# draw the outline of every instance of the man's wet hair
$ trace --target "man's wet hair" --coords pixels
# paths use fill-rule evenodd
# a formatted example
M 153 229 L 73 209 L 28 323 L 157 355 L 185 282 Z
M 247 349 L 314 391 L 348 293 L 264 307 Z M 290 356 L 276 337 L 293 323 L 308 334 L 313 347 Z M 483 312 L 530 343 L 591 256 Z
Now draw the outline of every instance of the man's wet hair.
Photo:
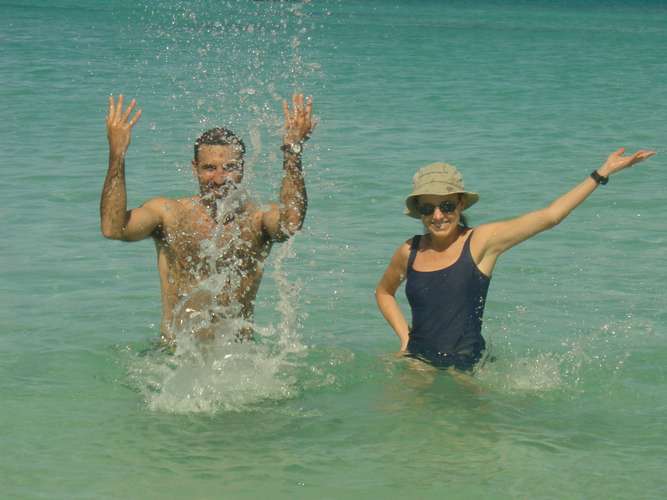
M 237 146 L 242 155 L 245 154 L 246 150 L 244 143 L 233 131 L 223 127 L 217 127 L 206 131 L 194 142 L 194 158 L 197 162 L 199 148 L 203 145 L 218 145 L 223 146 L 230 145 Z

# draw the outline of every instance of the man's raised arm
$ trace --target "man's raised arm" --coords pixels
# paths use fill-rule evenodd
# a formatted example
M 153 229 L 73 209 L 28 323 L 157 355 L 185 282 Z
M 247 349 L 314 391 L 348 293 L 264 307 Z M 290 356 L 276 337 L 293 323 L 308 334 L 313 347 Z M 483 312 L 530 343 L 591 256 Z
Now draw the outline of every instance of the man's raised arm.
M 106 122 L 109 147 L 109 165 L 101 197 L 100 210 L 102 235 L 107 238 L 128 241 L 134 241 L 146 238 L 161 224 L 161 200 L 152 200 L 140 208 L 128 211 L 125 181 L 125 156 L 131 140 L 131 130 L 141 116 L 141 109 L 131 116 L 136 104 L 134 98 L 124 111 L 122 94 L 115 103 L 113 96 L 109 96 L 109 107 Z
M 283 167 L 284 173 L 280 193 L 280 203 L 271 207 L 268 211 L 263 213 L 262 222 L 263 230 L 271 240 L 283 241 L 295 233 L 302 227 L 305 217 L 307 205 L 307 196 L 302 169 L 301 156 L 304 143 L 309 137 L 314 127 L 312 119 L 312 98 L 304 98 L 303 94 L 295 94 L 292 99 L 294 107 L 290 110 L 287 101 L 283 101 L 283 109 L 285 116 L 285 130 L 282 149 L 284 153 Z

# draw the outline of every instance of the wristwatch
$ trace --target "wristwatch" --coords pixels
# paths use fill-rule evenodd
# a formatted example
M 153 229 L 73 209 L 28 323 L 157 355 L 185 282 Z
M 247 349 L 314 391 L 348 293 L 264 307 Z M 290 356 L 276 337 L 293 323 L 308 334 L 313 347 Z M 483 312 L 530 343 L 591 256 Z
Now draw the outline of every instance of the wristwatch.
M 608 182 L 609 178 L 605 176 L 600 175 L 597 171 L 598 170 L 594 170 L 590 175 L 591 178 L 599 185 L 606 185 Z
M 302 143 L 298 142 L 296 143 L 287 143 L 282 145 L 280 149 L 284 152 L 287 152 L 296 155 L 300 155 L 302 152 L 303 148 Z

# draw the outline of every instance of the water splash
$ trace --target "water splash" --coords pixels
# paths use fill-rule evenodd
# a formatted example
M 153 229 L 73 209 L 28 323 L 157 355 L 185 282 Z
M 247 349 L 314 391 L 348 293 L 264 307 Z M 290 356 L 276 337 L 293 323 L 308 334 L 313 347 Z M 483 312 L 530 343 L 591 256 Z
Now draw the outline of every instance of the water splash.
M 285 370 L 282 357 L 273 355 L 265 346 L 254 344 L 215 343 L 204 348 L 200 345 L 189 345 L 181 343 L 177 353 L 170 356 L 157 352 L 135 360 L 130 375 L 134 384 L 141 392 L 149 409 L 174 413 L 214 413 L 218 411 L 243 411 L 262 401 L 287 399 L 298 393 L 293 380 Z
M 239 252 L 251 253 L 250 243 L 242 238 L 242 221 L 247 222 L 246 207 L 253 205 L 249 192 L 243 187 L 234 186 L 224 198 L 215 201 L 216 207 L 215 225 L 210 237 L 202 240 L 199 245 L 200 251 L 189 264 L 193 267 L 190 273 L 197 282 L 194 286 L 174 307 L 172 320 L 168 328 L 168 337 L 176 339 L 178 344 L 185 337 L 207 338 L 221 336 L 228 339 L 237 337 L 251 326 L 244 319 L 243 306 L 234 294 L 243 287 L 249 271 L 243 267 L 243 258 L 237 256 Z M 263 263 L 255 261 L 254 266 L 261 267 Z M 221 296 L 227 300 L 221 301 Z
M 270 191 L 275 199 L 276 185 L 271 181 L 280 175 L 255 175 L 255 166 L 280 164 L 278 142 L 273 150 L 264 147 L 266 136 L 279 137 L 282 132 L 281 100 L 294 91 L 308 89 L 309 93 L 317 93 L 314 83 L 323 79 L 321 64 L 307 59 L 315 23 L 309 2 L 269 2 L 181 0 L 157 8 L 151 3 L 145 3 L 139 31 L 128 28 L 126 39 L 139 69 L 136 95 L 152 94 L 170 114 L 186 120 L 180 124 L 191 130 L 193 140 L 203 129 L 223 124 L 249 140 L 250 148 L 245 163 L 244 185 L 251 185 L 255 193 Z M 299 309 L 301 283 L 289 281 L 284 265 L 294 254 L 291 241 L 275 248 L 273 277 L 277 287 L 275 313 L 268 324 L 258 325 L 246 320 L 245 304 L 230 291 L 242 289 L 250 278 L 238 254 L 251 245 L 243 241 L 240 219 L 245 207 L 257 204 L 245 189 L 239 187 L 217 204 L 218 224 L 212 235 L 200 243 L 200 251 L 191 264 L 196 284 L 173 307 L 173 317 L 167 328 L 175 346 L 172 354 L 156 351 L 132 360 L 130 364 L 130 377 L 151 409 L 173 412 L 209 412 L 246 409 L 260 401 L 292 397 L 299 390 L 295 375 L 307 350 L 299 335 L 303 316 Z M 174 121 L 153 122 L 150 131 L 160 133 L 158 151 L 167 156 L 169 147 L 164 145 Z M 254 334 L 255 342 L 240 342 L 251 330 Z M 189 168 L 182 171 L 189 177 Z
M 140 93 L 150 92 L 158 95 L 171 110 L 183 116 L 191 115 L 202 129 L 216 126 L 222 116 L 229 127 L 246 135 L 248 124 L 259 118 L 265 125 L 276 118 L 275 110 L 288 89 L 309 88 L 312 93 L 314 84 L 322 81 L 324 74 L 321 64 L 309 59 L 317 17 L 310 2 L 249 2 L 245 0 L 231 0 L 224 2 L 212 2 L 208 0 L 182 0 L 158 7 L 152 2 L 144 3 L 143 14 L 140 19 L 141 35 L 128 28 L 126 36 L 137 56 L 135 63 L 138 67 Z M 181 69 L 166 73 L 166 67 Z M 169 90 L 164 92 L 165 84 Z
M 496 353 L 494 362 L 487 362 L 476 371 L 476 378 L 489 388 L 507 393 L 521 393 L 543 395 L 554 393 L 576 393 L 592 390 L 600 391 L 613 384 L 622 373 L 628 359 L 631 355 L 636 335 L 651 334 L 653 326 L 630 317 L 625 320 L 606 323 L 591 333 L 566 339 L 561 344 L 562 352 L 537 352 L 533 348 L 524 353 L 518 353 L 511 348 L 508 352 Z
M 300 284 L 290 282 L 284 269 L 284 261 L 294 255 L 291 240 L 276 252 L 273 277 L 279 284 L 275 323 L 254 327 L 260 341 L 240 343 L 238 333 L 249 324 L 239 318 L 213 324 L 215 336 L 205 342 L 199 341 L 189 328 L 212 328 L 210 321 L 203 320 L 184 323 L 184 328 L 177 331 L 175 350 L 170 353 L 157 349 L 135 356 L 130 360 L 129 373 L 132 385 L 142 394 L 148 409 L 173 413 L 214 413 L 218 411 L 246 411 L 267 400 L 285 400 L 293 397 L 301 391 L 297 373 L 305 363 L 304 354 L 308 351 L 301 339 L 298 329 L 302 319 L 298 309 Z M 202 288 L 225 280 L 202 281 Z M 219 307 L 212 302 L 211 309 L 219 312 Z
M 272 273 L 277 286 L 278 298 L 272 323 L 262 326 L 254 325 L 246 316 L 243 304 L 235 292 L 249 286 L 245 280 L 265 263 L 254 260 L 242 233 L 249 208 L 255 206 L 248 191 L 239 186 L 217 202 L 216 225 L 210 237 L 201 241 L 199 254 L 192 272 L 199 280 L 174 308 L 169 332 L 174 341 L 173 352 L 155 351 L 134 360 L 130 367 L 130 377 L 151 410 L 179 413 L 229 411 L 244 411 L 263 401 L 288 399 L 299 393 L 296 374 L 306 349 L 299 334 L 302 318 L 298 308 L 301 284 L 289 280 L 284 265 L 286 260 L 295 257 L 292 239 L 277 248 Z M 251 260 L 250 269 L 243 263 Z

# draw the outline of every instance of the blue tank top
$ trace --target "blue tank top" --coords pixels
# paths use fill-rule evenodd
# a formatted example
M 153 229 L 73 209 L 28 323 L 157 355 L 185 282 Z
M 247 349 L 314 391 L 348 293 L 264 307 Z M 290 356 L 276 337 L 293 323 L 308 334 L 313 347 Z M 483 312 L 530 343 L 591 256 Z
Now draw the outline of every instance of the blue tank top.
M 481 352 L 485 347 L 485 342 L 481 334 L 482 318 L 490 279 L 479 270 L 472 257 L 470 250 L 471 232 L 464 244 L 461 254 L 455 263 L 443 269 L 428 272 L 416 271 L 413 267 L 421 237 L 419 234 L 413 238 L 407 268 L 405 292 L 412 311 L 412 328 L 410 334 L 410 344 L 420 350 L 424 350 L 439 354 L 458 354 L 467 355 Z

